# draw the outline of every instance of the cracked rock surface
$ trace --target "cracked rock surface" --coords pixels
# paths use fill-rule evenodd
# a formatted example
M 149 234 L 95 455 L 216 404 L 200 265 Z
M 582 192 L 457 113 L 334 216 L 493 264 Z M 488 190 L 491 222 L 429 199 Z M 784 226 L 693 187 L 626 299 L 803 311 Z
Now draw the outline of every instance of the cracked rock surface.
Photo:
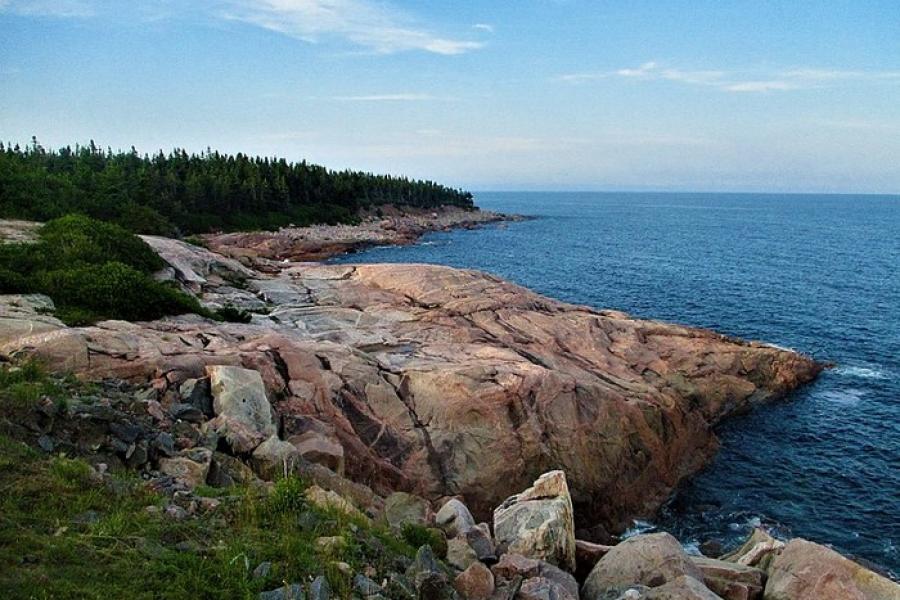
M 230 304 L 255 312 L 250 323 L 220 323 L 189 315 L 144 323 L 108 321 L 89 327 L 69 328 L 47 315 L 46 298 L 0 296 L 0 355 L 35 354 L 58 370 L 72 370 L 85 379 L 118 378 L 153 384 L 163 391 L 204 375 L 208 365 L 233 365 L 260 372 L 280 432 L 286 419 L 307 415 L 330 425 L 343 448 L 347 476 L 380 492 L 407 491 L 432 499 L 459 494 L 479 518 L 551 468 L 566 471 L 576 515 L 585 522 L 619 530 L 630 518 L 651 514 L 680 481 L 701 468 L 717 449 L 713 426 L 725 416 L 782 396 L 818 375 L 821 366 L 805 356 L 758 343 L 740 341 L 711 332 L 557 302 L 484 273 L 435 266 L 394 264 L 350 266 L 252 260 L 253 269 L 208 250 L 163 237 L 146 239 L 173 267 L 165 273 L 212 307 Z

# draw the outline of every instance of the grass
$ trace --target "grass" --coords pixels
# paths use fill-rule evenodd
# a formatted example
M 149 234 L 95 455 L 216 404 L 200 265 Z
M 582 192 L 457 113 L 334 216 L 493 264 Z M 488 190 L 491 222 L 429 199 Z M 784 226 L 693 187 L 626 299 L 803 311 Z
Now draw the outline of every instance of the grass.
M 161 513 L 169 500 L 153 492 L 133 473 L 127 471 L 100 478 L 87 461 L 73 457 L 45 455 L 13 437 L 16 427 L 0 435 L 0 599 L 91 599 L 124 598 L 211 599 L 256 598 L 260 592 L 288 583 L 306 583 L 319 574 L 327 575 L 336 597 L 350 598 L 351 580 L 335 563 L 344 561 L 357 573 L 367 566 L 375 567 L 378 580 L 391 571 L 402 571 L 403 561 L 414 556 L 414 547 L 388 530 L 339 511 L 318 509 L 305 501 L 305 482 L 293 477 L 281 479 L 267 495 L 249 487 L 215 491 L 221 502 L 218 508 L 177 522 Z M 26 365 L 18 369 L 0 368 L 0 405 L 4 419 L 16 418 L 5 408 L 13 406 L 21 410 L 44 396 L 61 399 L 77 384 L 49 377 L 38 366 Z M 325 554 L 314 545 L 317 537 L 343 535 L 347 542 Z M 265 560 L 274 566 L 265 578 L 254 578 L 253 569 Z M 199 488 L 195 495 L 212 493 L 213 489 Z

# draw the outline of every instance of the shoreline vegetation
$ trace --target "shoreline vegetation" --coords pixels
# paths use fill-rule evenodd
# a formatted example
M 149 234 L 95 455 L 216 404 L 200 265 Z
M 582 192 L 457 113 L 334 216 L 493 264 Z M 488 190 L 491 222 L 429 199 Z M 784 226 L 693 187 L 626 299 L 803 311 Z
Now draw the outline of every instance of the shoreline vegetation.
M 399 205 L 415 208 L 454 207 L 474 209 L 472 194 L 433 182 L 347 170 L 335 171 L 303 161 L 294 163 L 284 159 L 224 154 L 210 149 L 197 155 L 178 148 L 168 153 L 140 154 L 133 148 L 126 152 L 100 148 L 92 141 L 87 145 L 47 150 L 34 138 L 28 146 L 0 142 L 0 218 L 45 221 L 76 213 L 117 224 L 135 233 L 172 236 L 223 231 L 270 229 L 292 225 L 356 223 L 359 211 L 377 212 L 382 205 Z

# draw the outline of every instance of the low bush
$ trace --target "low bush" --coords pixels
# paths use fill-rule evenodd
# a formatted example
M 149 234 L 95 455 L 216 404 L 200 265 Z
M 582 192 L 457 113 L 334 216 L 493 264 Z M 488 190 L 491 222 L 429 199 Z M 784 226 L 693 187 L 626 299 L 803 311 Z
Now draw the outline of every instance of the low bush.
M 182 292 L 169 284 L 156 281 L 151 275 L 165 265 L 164 261 L 141 239 L 116 225 L 77 215 L 70 215 L 49 222 L 38 231 L 38 242 L 0 246 L 0 293 L 41 293 L 51 297 L 57 308 L 57 316 L 70 325 L 84 325 L 103 319 L 150 320 L 168 315 L 194 313 L 213 318 L 212 313 L 202 307 L 195 298 Z

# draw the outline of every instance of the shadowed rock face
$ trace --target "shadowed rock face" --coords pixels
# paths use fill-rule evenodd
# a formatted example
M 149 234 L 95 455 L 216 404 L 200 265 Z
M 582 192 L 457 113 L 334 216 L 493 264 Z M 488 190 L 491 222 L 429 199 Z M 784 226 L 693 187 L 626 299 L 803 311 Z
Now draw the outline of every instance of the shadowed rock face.
M 116 377 L 176 388 L 184 379 L 204 376 L 205 365 L 235 365 L 259 371 L 279 422 L 289 415 L 310 415 L 332 425 L 345 451 L 347 475 L 381 491 L 408 490 L 430 498 L 460 494 L 479 518 L 547 470 L 565 470 L 578 519 L 618 530 L 628 519 L 653 512 L 683 478 L 697 471 L 714 453 L 717 442 L 711 427 L 724 416 L 775 398 L 816 377 L 822 366 L 801 355 L 761 344 L 738 341 L 710 332 L 561 303 L 482 273 L 426 265 L 363 265 L 269 264 L 272 276 L 240 268 L 211 252 L 174 241 L 153 244 L 163 257 L 176 250 L 180 265 L 192 264 L 190 287 L 216 304 L 262 302 L 269 314 L 256 314 L 250 324 L 215 323 L 192 316 L 136 324 L 112 321 L 85 328 L 66 328 L 21 306 L 0 310 L 0 353 L 32 352 L 61 369 L 73 369 L 86 378 Z

